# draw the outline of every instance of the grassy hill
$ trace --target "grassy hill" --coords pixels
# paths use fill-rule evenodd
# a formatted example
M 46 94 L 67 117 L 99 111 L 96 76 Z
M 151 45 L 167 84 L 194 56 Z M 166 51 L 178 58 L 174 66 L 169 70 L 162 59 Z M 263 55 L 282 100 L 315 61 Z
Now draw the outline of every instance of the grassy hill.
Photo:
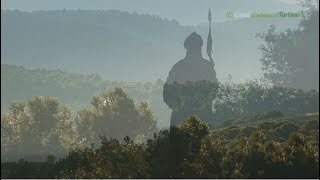
M 288 138 L 290 134 L 295 133 L 300 133 L 305 135 L 308 141 L 312 143 L 317 146 L 319 146 L 319 115 L 309 116 L 305 115 L 297 116 L 292 115 L 276 110 L 271 111 L 256 113 L 236 119 L 229 119 L 222 122 L 212 131 L 212 135 L 217 138 L 219 137 L 228 142 L 232 142 L 237 139 L 245 137 L 250 137 L 254 133 L 261 133 L 265 135 L 267 141 L 272 141 L 283 142 Z

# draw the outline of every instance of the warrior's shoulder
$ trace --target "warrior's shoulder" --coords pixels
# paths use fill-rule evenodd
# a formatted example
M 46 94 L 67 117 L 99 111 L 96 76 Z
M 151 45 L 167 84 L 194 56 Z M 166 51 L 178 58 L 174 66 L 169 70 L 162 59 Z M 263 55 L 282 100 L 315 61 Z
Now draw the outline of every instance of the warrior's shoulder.
M 179 61 L 175 63 L 172 67 L 172 69 L 175 69 L 180 67 L 185 64 L 186 64 L 186 60 L 184 59 L 180 59 Z

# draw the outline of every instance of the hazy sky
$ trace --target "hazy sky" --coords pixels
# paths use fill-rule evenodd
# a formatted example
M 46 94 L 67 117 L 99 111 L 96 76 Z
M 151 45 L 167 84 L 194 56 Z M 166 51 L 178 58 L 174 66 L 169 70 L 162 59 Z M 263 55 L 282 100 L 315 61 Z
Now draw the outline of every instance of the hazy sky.
M 215 21 L 221 21 L 225 20 L 225 13 L 230 10 L 236 12 L 253 12 L 251 11 L 261 12 L 296 11 L 300 9 L 298 2 L 300 0 L 1 0 L 1 5 L 3 9 L 17 9 L 25 11 L 40 10 L 50 10 L 71 9 L 116 9 L 132 12 L 153 14 L 165 18 L 178 20 L 181 24 L 188 25 L 196 25 L 208 21 L 206 20 L 208 8 L 212 8 L 213 15 Z

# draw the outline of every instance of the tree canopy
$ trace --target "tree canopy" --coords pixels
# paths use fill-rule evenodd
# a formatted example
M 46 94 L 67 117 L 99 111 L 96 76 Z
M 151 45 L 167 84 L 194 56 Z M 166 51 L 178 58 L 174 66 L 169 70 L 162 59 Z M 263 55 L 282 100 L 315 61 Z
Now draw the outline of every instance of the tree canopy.
M 283 32 L 277 32 L 275 26 L 271 26 L 266 33 L 258 33 L 257 37 L 261 38 L 264 42 L 260 47 L 262 53 L 262 57 L 260 60 L 262 64 L 262 69 L 264 72 L 264 77 L 274 84 L 278 86 L 292 87 L 297 88 L 310 90 L 311 89 L 318 89 L 319 85 L 319 13 L 319 9 L 311 4 L 306 5 L 309 9 L 308 11 L 304 12 L 298 29 L 288 29 Z

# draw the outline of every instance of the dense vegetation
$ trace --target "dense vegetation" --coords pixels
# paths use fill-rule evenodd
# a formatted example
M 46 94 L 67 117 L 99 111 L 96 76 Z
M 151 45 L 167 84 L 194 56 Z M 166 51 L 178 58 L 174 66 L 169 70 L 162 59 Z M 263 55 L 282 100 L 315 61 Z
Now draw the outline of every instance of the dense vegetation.
M 10 113 L 3 114 L 1 118 L 1 150 L 2 160 L 12 162 L 2 162 L 1 173 L 3 178 L 129 178 L 164 178 L 168 177 L 183 178 L 279 178 L 283 177 L 292 178 L 314 178 L 319 177 L 318 167 L 319 163 L 319 115 L 308 116 L 304 113 L 318 111 L 318 91 L 305 92 L 301 90 L 263 86 L 253 83 L 245 85 L 226 84 L 222 85 L 215 104 L 216 118 L 230 116 L 231 118 L 214 122 L 210 124 L 205 124 L 195 117 L 190 117 L 183 125 L 157 131 L 156 119 L 148 104 L 144 102 L 138 103 L 127 95 L 122 88 L 116 88 L 93 97 L 91 101 L 91 107 L 84 108 L 77 113 L 54 97 L 34 97 L 26 103 L 13 103 L 10 108 Z M 282 110 L 263 111 L 271 107 L 278 108 Z M 38 162 L 43 160 L 49 154 L 47 162 Z M 258 96 L 260 104 L 254 104 Z M 265 112 L 251 113 L 260 110 Z
M 214 115 L 217 121 L 237 117 L 248 115 L 256 112 L 260 112 L 269 111 L 273 109 L 277 109 L 284 112 L 294 115 L 299 115 L 308 113 L 313 112 L 317 112 L 319 108 L 319 92 L 315 90 L 304 91 L 300 89 L 288 88 L 277 86 L 272 86 L 264 85 L 255 81 L 251 81 L 243 84 L 226 83 L 219 86 L 219 91 L 216 98 L 214 102 Z
M 84 149 L 77 149 L 70 151 L 66 157 L 56 161 L 53 156 L 48 156 L 47 162 L 39 163 L 26 162 L 22 159 L 16 163 L 1 163 L 1 178 L 120 178 L 226 178 L 319 178 L 319 121 L 318 117 L 300 120 L 271 120 L 248 127 L 243 127 L 236 125 L 224 128 L 210 130 L 208 126 L 192 115 L 185 124 L 161 131 L 145 143 L 136 143 L 126 136 L 122 142 L 112 138 L 101 137 L 101 143 Z M 281 111 L 255 114 L 246 120 L 257 117 L 271 119 L 280 115 Z M 272 132 L 279 131 L 281 128 L 281 134 Z M 278 135 L 282 138 L 276 137 Z
M 50 96 L 57 97 L 77 111 L 87 107 L 90 101 L 90 98 L 99 94 L 104 91 L 108 91 L 118 86 L 122 87 L 128 95 L 137 101 L 147 101 L 155 114 L 156 119 L 158 119 L 157 127 L 161 128 L 169 126 L 170 110 L 163 100 L 163 86 L 164 82 L 160 80 L 142 83 L 138 82 L 124 82 L 103 80 L 99 75 L 86 75 L 66 73 L 58 70 L 49 71 L 41 69 L 29 70 L 22 67 L 7 65 L 1 65 L 1 112 L 7 112 L 12 102 L 27 101 L 30 97 L 39 96 Z M 221 83 L 217 97 L 214 102 L 214 124 L 218 121 L 222 121 L 226 119 L 248 115 L 257 112 L 268 111 L 272 109 L 277 109 L 287 113 L 298 114 L 303 114 L 318 111 L 319 105 L 319 92 L 315 90 L 304 91 L 299 89 L 287 88 L 275 86 L 268 86 L 256 81 L 251 81 L 243 84 L 225 83 Z
M 120 86 L 125 90 L 128 95 L 138 101 L 147 101 L 154 112 L 157 119 L 160 120 L 157 125 L 160 127 L 168 126 L 170 115 L 169 109 L 162 100 L 162 90 L 164 82 L 160 79 L 154 82 L 148 82 L 144 83 L 136 82 L 110 81 L 102 79 L 98 74 L 85 75 L 68 73 L 58 70 L 52 70 L 38 69 L 30 70 L 23 67 L 1 64 L 1 112 L 7 112 L 12 102 L 20 102 L 27 101 L 30 97 L 43 96 L 57 97 L 77 111 L 87 107 L 92 97 L 100 94 L 101 92 L 111 90 L 116 87 Z
M 19 156 L 28 158 L 34 161 L 38 161 L 47 154 L 53 154 L 57 156 L 62 156 L 66 154 L 68 150 L 78 148 L 90 146 L 90 144 L 99 141 L 99 136 L 106 136 L 121 139 L 125 136 L 129 136 L 137 141 L 144 141 L 151 136 L 157 131 L 156 120 L 153 113 L 146 102 L 137 103 L 131 98 L 120 88 L 116 88 L 112 91 L 107 91 L 100 96 L 94 96 L 91 101 L 92 107 L 80 110 L 76 115 L 69 106 L 63 105 L 57 98 L 51 97 L 35 97 L 31 99 L 26 103 L 13 103 L 10 108 L 10 113 L 6 113 L 1 116 L 1 153 L 2 159 L 12 161 Z
M 214 120 L 206 123 L 194 116 L 188 117 L 182 125 L 168 127 L 170 111 L 163 101 L 162 97 L 164 81 L 160 80 L 145 83 L 109 81 L 103 80 L 98 74 L 86 75 L 66 73 L 59 70 L 47 70 L 41 69 L 29 70 L 22 67 L 1 64 L 1 160 L 1 178 L 8 178 L 319 178 L 319 92 L 311 88 L 318 88 L 319 80 L 314 78 L 319 71 L 313 62 L 319 56 L 317 47 L 304 48 L 314 41 L 319 40 L 318 31 L 314 23 L 318 18 L 318 11 L 311 8 L 300 23 L 300 29 L 289 29 L 279 34 L 273 26 L 265 33 L 257 34 L 264 42 L 261 47 L 263 55 L 261 59 L 264 76 L 272 85 L 255 81 L 251 81 L 241 84 L 236 84 L 229 82 L 219 84 L 219 89 L 211 87 L 205 88 L 206 93 L 213 94 L 215 98 L 213 102 Z M 129 44 L 142 39 L 142 47 L 147 47 L 150 42 L 157 41 L 156 37 L 164 32 L 182 32 L 186 33 L 193 27 L 182 27 L 175 21 L 163 20 L 155 17 L 111 11 L 63 11 L 36 12 L 28 13 L 16 11 L 5 11 L 7 27 L 11 28 L 19 25 L 13 23 L 12 19 L 18 18 L 33 19 L 32 23 L 38 22 L 45 23 L 47 18 L 53 20 L 56 25 L 58 34 L 67 28 L 70 33 L 74 27 L 68 26 L 66 22 L 71 22 L 84 31 L 80 33 L 94 32 L 98 34 L 106 30 L 120 45 Z M 119 19 L 129 18 L 135 22 L 129 34 Z M 141 22 L 155 23 L 152 30 L 141 31 Z M 164 40 L 153 47 L 160 49 L 162 43 L 177 45 L 176 38 L 169 41 Z M 188 102 L 185 98 L 195 93 L 186 91 L 190 94 L 181 97 L 180 102 Z M 211 102 L 206 99 L 194 105 L 199 106 Z M 9 48 L 12 40 L 10 35 L 5 41 Z M 198 84 L 188 84 L 196 89 L 203 87 Z M 42 27 L 43 36 L 51 30 Z M 15 28 L 30 33 L 32 29 Z M 9 61 L 15 60 L 9 50 Z M 74 49 L 80 49 L 91 45 L 77 42 L 85 46 Z M 83 20 L 89 24 L 78 22 L 79 16 Z M 123 32 L 113 31 L 121 28 Z M 93 29 L 98 23 L 100 28 Z M 302 66 L 301 59 L 306 59 Z M 155 56 L 160 57 L 154 53 L 150 59 Z M 71 38 L 77 39 L 77 34 Z M 133 57 L 130 62 L 136 62 Z M 141 38 L 140 33 L 146 35 Z M 130 64 L 125 65 L 131 68 Z M 175 37 L 175 33 L 170 34 Z

